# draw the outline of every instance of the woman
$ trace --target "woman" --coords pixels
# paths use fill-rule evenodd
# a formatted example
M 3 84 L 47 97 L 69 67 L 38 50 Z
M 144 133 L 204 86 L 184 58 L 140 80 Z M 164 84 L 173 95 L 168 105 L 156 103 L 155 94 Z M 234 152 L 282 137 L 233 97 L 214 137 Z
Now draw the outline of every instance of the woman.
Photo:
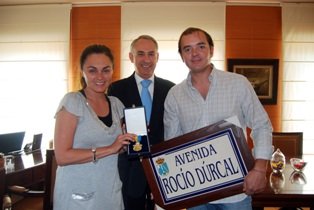
M 119 210 L 123 209 L 123 204 L 121 190 L 121 183 L 118 172 L 117 165 L 117 160 L 118 154 L 130 141 L 134 141 L 136 135 L 130 134 L 122 134 L 121 123 L 121 119 L 123 116 L 123 105 L 117 98 L 108 96 L 104 94 L 112 79 L 113 69 L 113 55 L 108 47 L 101 45 L 90 45 L 81 53 L 80 64 L 82 71 L 82 81 L 83 89 L 77 92 L 72 92 L 65 95 L 57 109 L 54 141 L 56 159 L 59 166 L 57 170 L 54 197 L 54 209 L 59 210 L 63 209 L 68 210 L 88 209 L 93 210 L 102 209 Z

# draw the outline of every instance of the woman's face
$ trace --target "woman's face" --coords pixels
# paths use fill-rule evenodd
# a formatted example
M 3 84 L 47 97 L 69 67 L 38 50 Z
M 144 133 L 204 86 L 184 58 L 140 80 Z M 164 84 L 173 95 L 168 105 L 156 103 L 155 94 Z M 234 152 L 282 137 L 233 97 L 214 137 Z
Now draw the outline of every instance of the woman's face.
M 113 71 L 113 64 L 109 57 L 103 54 L 98 54 L 94 53 L 94 54 L 89 55 L 86 59 L 83 66 L 83 76 L 85 80 L 87 86 L 86 88 L 98 93 L 104 93 L 110 84 L 112 79 Z

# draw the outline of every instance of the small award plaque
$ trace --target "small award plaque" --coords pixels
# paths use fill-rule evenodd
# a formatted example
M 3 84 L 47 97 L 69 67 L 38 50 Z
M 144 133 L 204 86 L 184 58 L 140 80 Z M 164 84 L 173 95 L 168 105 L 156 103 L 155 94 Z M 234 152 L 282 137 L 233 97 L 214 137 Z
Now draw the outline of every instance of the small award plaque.
M 129 133 L 136 134 L 137 136 L 136 141 L 129 144 L 127 152 L 128 152 L 128 156 L 131 157 L 146 156 L 150 154 L 150 147 L 149 140 L 147 132 L 147 128 L 145 115 L 145 111 L 144 107 L 134 107 L 132 108 L 125 108 L 124 111 L 125 119 L 126 131 Z

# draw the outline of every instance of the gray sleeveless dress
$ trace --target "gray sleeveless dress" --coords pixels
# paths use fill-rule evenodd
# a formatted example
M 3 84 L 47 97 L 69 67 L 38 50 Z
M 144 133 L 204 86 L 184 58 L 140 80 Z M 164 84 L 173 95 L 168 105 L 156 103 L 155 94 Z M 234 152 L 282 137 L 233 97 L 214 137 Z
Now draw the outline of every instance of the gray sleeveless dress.
M 119 177 L 117 163 L 118 154 L 114 154 L 100 159 L 95 164 L 91 162 L 80 164 L 76 164 L 64 166 L 59 166 L 57 170 L 54 194 L 54 210 L 119 210 L 123 209 L 123 204 L 121 188 L 122 184 Z M 113 123 L 111 127 L 107 127 L 104 123 L 100 121 L 92 109 L 88 105 L 84 96 L 79 92 L 72 92 L 65 95 L 58 106 L 57 113 L 63 107 L 68 111 L 78 117 L 79 121 L 75 132 L 73 148 L 85 148 L 90 149 L 93 147 L 98 147 L 112 144 L 118 135 L 122 132 L 120 124 L 120 120 L 123 116 L 123 104 L 117 98 L 109 96 L 111 107 L 112 117 Z

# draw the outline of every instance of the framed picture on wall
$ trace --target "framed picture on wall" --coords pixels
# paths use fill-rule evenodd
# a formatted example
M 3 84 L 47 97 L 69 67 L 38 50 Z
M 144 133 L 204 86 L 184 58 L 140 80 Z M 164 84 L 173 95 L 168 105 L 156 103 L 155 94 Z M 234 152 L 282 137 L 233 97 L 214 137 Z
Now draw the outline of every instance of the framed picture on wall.
M 278 79 L 278 75 L 279 59 L 228 59 L 227 63 L 228 67 L 228 71 L 244 75 L 249 80 L 262 104 L 277 104 Z

